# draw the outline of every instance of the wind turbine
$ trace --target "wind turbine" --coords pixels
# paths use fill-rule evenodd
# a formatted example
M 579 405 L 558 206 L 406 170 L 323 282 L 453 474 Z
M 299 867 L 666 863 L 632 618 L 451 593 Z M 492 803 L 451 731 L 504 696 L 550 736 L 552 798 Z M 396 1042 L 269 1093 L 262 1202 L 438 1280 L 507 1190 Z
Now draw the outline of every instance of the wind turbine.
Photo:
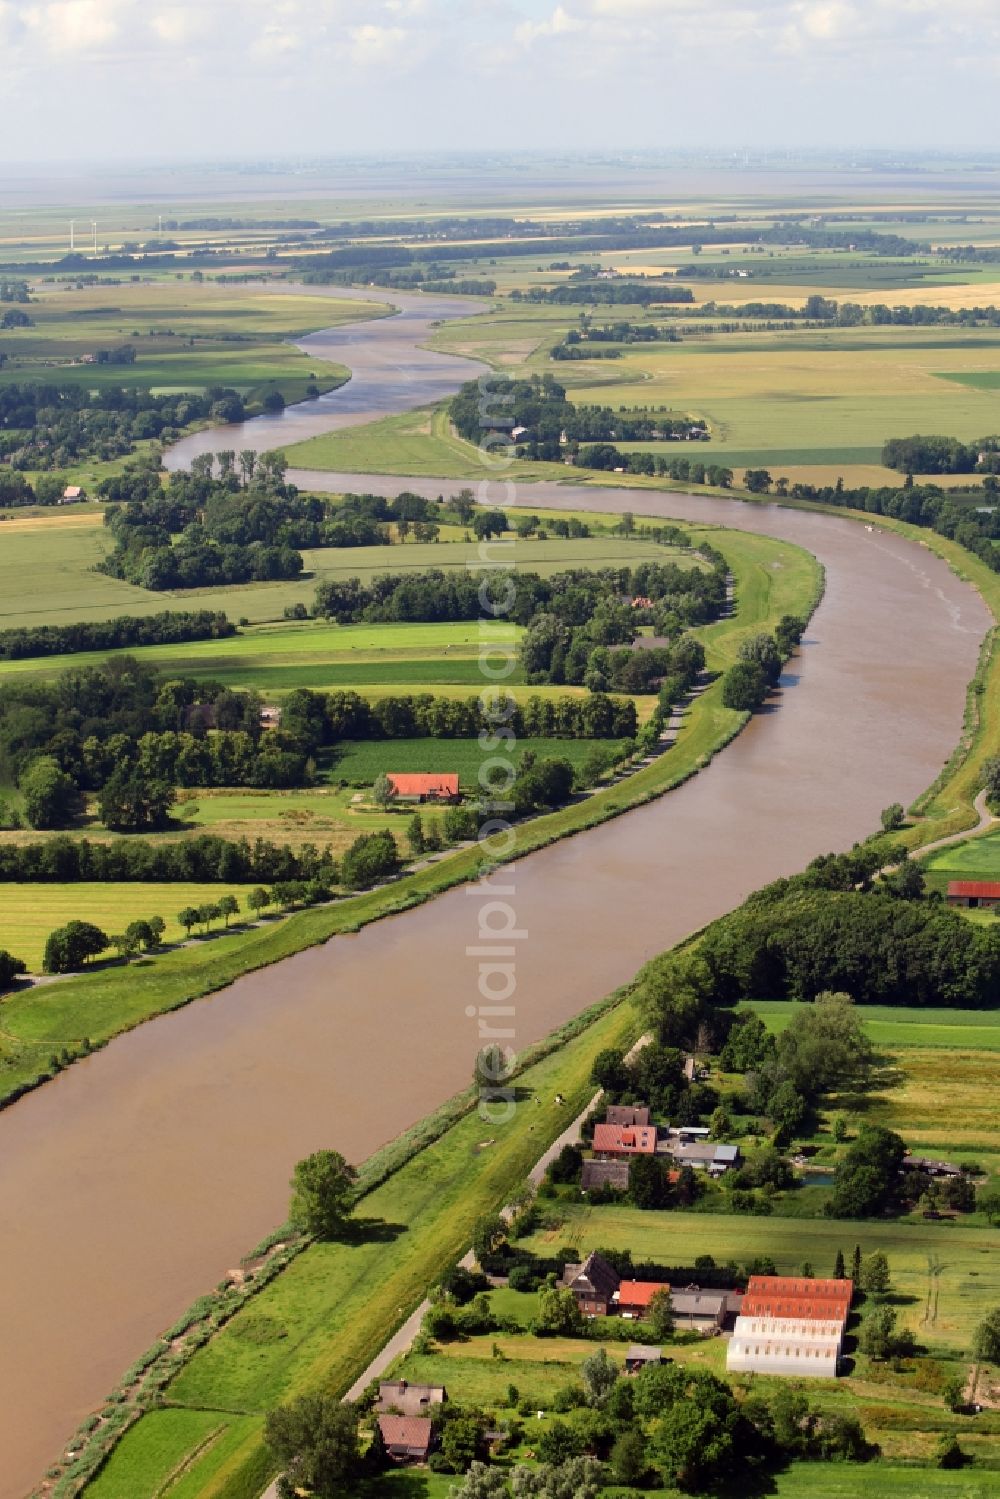
M 93 251 L 95 258 L 98 252 L 97 231 L 97 222 L 92 220 L 93 240 Z
M 74 252 L 75 248 L 75 221 L 71 219 L 70 226 L 70 253 Z

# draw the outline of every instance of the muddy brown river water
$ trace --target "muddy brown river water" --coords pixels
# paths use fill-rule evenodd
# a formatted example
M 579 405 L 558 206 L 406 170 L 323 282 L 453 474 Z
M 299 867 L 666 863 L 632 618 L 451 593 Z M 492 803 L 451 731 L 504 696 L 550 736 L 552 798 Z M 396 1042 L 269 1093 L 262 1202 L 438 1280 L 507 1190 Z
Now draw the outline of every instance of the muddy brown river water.
M 460 888 L 424 906 L 285 961 L 121 1038 L 0 1115 L 0 1499 L 18 1499 L 38 1477 L 64 1438 L 157 1333 L 284 1216 L 291 1165 L 322 1144 L 360 1159 L 467 1083 L 478 1040 L 465 1008 L 477 1004 L 476 965 L 464 950 L 476 940 L 477 902 Z M 517 967 L 517 1043 L 528 1044 L 629 977 L 646 958 L 735 904 L 752 889 L 870 831 L 886 803 L 910 800 L 934 778 L 959 736 L 965 691 L 989 619 L 979 596 L 923 547 L 837 517 L 700 497 L 561 486 L 522 486 L 524 503 L 621 510 L 711 521 L 784 538 L 810 549 L 826 567 L 827 592 L 772 709 L 761 715 L 707 770 L 661 800 L 523 860 L 512 872 L 517 919 L 525 931 Z M 182 444 L 171 462 L 184 462 L 200 447 L 270 446 L 304 434 L 425 402 L 448 392 L 472 365 L 413 349 L 431 318 L 449 315 L 456 304 L 393 297 L 406 305 L 403 316 L 319 335 L 305 343 L 356 369 L 349 385 L 294 415 Z M 365 477 L 353 486 L 396 492 L 404 481 Z M 457 487 L 447 481 L 404 482 L 436 494 Z

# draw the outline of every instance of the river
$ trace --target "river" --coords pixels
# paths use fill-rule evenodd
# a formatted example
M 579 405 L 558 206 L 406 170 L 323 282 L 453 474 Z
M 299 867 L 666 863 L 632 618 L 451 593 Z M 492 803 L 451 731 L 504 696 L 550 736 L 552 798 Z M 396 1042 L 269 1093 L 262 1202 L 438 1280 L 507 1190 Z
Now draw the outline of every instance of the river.
M 0 1114 L 1 1499 L 20 1499 L 75 1425 L 159 1331 L 285 1215 L 289 1174 L 297 1158 L 324 1144 L 359 1160 L 467 1083 L 478 1040 L 466 1007 L 477 1004 L 476 969 L 465 948 L 476 941 L 476 902 L 459 888 L 424 906 L 294 957 L 122 1037 Z M 965 692 L 989 619 L 979 596 L 924 547 L 838 517 L 694 496 L 567 486 L 523 486 L 523 501 L 716 521 L 800 543 L 827 569 L 827 592 L 773 709 L 764 713 L 704 772 L 663 799 L 527 858 L 511 872 L 520 927 L 516 1043 L 524 1046 L 628 978 L 647 957 L 735 904 L 752 889 L 870 831 L 886 803 L 910 800 L 934 778 L 959 736 Z M 433 399 L 465 376 L 468 364 L 411 348 L 428 324 L 424 301 L 392 297 L 408 306 L 401 317 L 344 328 L 304 341 L 355 367 L 355 380 L 303 412 L 210 438 L 212 447 L 264 446 L 289 439 L 291 425 L 321 420 L 324 427 Z M 364 478 L 357 486 L 395 490 L 405 481 Z M 456 486 L 442 481 L 405 484 L 437 493 Z M 207 437 L 182 445 L 185 461 Z M 453 310 L 434 298 L 429 317 Z

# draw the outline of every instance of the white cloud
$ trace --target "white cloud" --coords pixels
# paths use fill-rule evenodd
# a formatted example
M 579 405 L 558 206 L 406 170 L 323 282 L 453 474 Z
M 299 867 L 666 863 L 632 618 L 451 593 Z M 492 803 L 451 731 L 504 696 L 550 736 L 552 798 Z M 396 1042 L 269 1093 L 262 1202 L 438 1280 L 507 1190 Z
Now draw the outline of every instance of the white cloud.
M 155 13 L 150 19 L 149 24 L 156 37 L 169 45 L 179 45 L 206 31 L 208 18 L 204 11 L 197 11 L 187 6 L 176 6 Z
M 57 0 L 28 14 L 27 20 L 40 34 L 47 45 L 54 51 L 79 52 L 99 50 L 106 47 L 118 37 L 120 28 L 117 13 L 118 7 L 117 0 Z
M 562 36 L 583 29 L 583 23 L 569 13 L 559 4 L 549 18 L 538 22 L 526 21 L 517 26 L 514 31 L 514 39 L 519 45 L 528 47 L 541 38 Z
M 409 35 L 404 28 L 396 26 L 384 26 L 368 23 L 360 26 L 351 27 L 349 32 L 352 43 L 351 53 L 353 61 L 360 65 L 384 64 L 402 55 Z

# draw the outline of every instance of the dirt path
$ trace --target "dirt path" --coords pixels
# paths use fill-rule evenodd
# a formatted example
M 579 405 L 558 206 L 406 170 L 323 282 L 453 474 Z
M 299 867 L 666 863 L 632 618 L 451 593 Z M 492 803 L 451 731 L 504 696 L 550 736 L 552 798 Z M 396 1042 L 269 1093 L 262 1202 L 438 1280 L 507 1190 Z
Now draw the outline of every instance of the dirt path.
M 987 806 L 987 792 L 984 788 L 975 798 L 973 805 L 978 817 L 978 821 L 975 827 L 936 840 L 914 850 L 913 857 L 921 858 L 944 847 L 983 835 L 1000 827 L 1000 818 L 990 813 Z

